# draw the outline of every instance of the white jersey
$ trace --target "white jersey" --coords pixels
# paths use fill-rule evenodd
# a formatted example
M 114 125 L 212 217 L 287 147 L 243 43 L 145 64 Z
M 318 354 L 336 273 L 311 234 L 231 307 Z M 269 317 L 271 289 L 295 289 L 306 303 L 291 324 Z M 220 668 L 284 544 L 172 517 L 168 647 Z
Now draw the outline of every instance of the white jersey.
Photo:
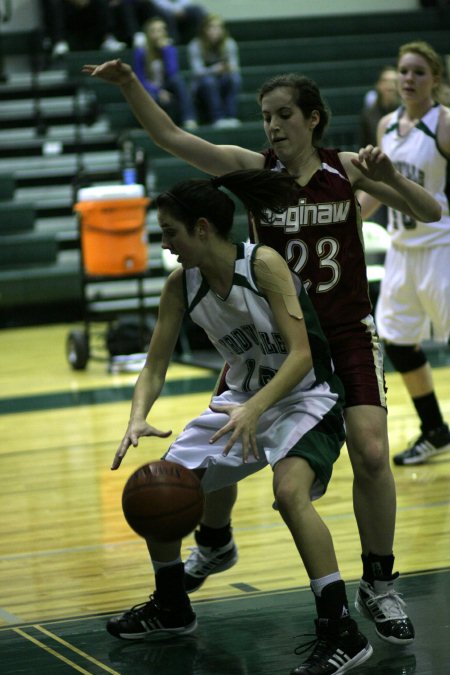
M 227 298 L 222 298 L 212 291 L 198 268 L 185 270 L 185 291 L 188 311 L 193 321 L 204 329 L 212 343 L 229 365 L 229 370 L 226 377 L 228 387 L 232 390 L 246 392 L 256 392 L 274 376 L 286 358 L 287 348 L 275 323 L 268 302 L 257 287 L 253 267 L 254 256 L 258 245 L 246 243 L 239 243 L 237 249 L 237 254 L 232 286 Z M 317 382 L 313 368 L 294 389 L 303 390 L 309 389 Z M 299 290 L 300 280 L 294 277 L 294 282 Z
M 242 442 L 239 438 L 227 454 L 222 454 L 231 434 L 224 434 L 212 444 L 210 439 L 228 420 L 226 413 L 213 411 L 210 407 L 189 423 L 169 448 L 165 458 L 192 469 L 206 469 L 201 479 L 204 492 L 215 491 L 233 484 L 269 464 L 273 467 L 286 456 L 299 456 L 309 463 L 316 477 L 310 493 L 313 500 L 325 492 L 334 464 L 345 438 L 342 404 L 342 385 L 333 372 L 328 346 L 311 303 L 297 277 L 296 288 L 300 291 L 302 310 L 311 345 L 314 366 L 299 384 L 275 404 L 263 412 L 258 421 L 256 441 L 260 456 L 257 460 L 250 454 L 247 463 L 242 460 Z M 197 268 L 184 270 L 184 286 L 188 311 L 194 322 L 204 328 L 213 343 L 230 367 L 227 376 L 228 389 L 211 400 L 216 405 L 243 405 L 274 376 L 287 356 L 287 349 L 274 322 L 269 304 L 256 285 L 253 263 L 258 246 L 254 244 L 238 244 L 232 288 L 226 298 L 222 298 L 213 292 Z
M 393 113 L 390 123 L 383 136 L 381 143 L 382 150 L 387 154 L 400 173 L 425 188 L 439 203 L 442 209 L 442 217 L 439 221 L 428 223 L 417 221 L 396 210 L 389 208 L 388 230 L 391 235 L 393 245 L 399 248 L 416 247 L 432 247 L 444 244 L 450 244 L 450 226 L 449 203 L 450 190 L 448 173 L 449 161 L 438 148 L 436 138 L 437 125 L 442 106 L 436 103 L 412 129 L 403 136 L 399 135 L 399 120 L 404 108 L 400 107 Z

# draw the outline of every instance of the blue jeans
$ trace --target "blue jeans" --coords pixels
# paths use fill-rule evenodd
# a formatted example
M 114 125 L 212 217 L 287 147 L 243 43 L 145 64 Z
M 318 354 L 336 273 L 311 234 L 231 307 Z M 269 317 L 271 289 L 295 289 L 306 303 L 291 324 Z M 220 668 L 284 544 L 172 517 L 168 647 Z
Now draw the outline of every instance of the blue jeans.
M 198 78 L 194 86 L 195 93 L 206 107 L 208 116 L 211 122 L 215 122 L 220 119 L 227 118 L 237 118 L 238 104 L 238 97 L 241 87 L 241 77 L 239 73 L 234 72 L 217 75 L 208 75 Z
M 190 120 L 196 120 L 197 116 L 189 89 L 181 74 L 176 74 L 166 80 L 164 84 L 164 87 L 173 94 L 176 101 L 173 112 L 176 121 L 183 122 Z

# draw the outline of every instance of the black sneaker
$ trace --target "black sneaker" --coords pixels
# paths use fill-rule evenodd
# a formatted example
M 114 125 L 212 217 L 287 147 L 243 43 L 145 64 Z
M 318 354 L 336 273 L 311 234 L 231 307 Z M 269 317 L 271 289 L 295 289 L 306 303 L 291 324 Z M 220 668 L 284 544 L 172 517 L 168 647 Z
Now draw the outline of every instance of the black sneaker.
M 361 578 L 355 601 L 355 608 L 374 623 L 377 634 L 381 639 L 394 644 L 405 645 L 413 642 L 415 635 L 413 624 L 405 612 L 405 603 L 398 592 L 394 590 L 393 585 L 398 573 L 390 580 L 386 581 L 375 580 L 371 585 Z
M 371 657 L 373 650 L 366 637 L 359 632 L 356 622 L 350 618 L 345 618 L 338 620 L 319 619 L 315 621 L 316 627 L 316 635 L 315 639 L 297 648 L 294 653 L 300 655 L 313 648 L 312 652 L 305 662 L 291 671 L 291 675 L 337 675 L 348 671 L 362 664 Z
M 214 548 L 201 545 L 191 548 L 192 552 L 184 563 L 185 567 L 185 590 L 189 593 L 198 590 L 203 584 L 208 576 L 225 571 L 235 565 L 238 560 L 238 551 L 232 538 L 227 544 L 221 547 Z
M 196 616 L 190 605 L 176 611 L 163 608 L 153 594 L 149 601 L 135 606 L 121 616 L 110 619 L 107 623 L 107 629 L 110 634 L 118 638 L 132 640 L 139 640 L 151 635 L 185 635 L 193 632 L 197 626 Z
M 425 463 L 429 458 L 450 450 L 450 429 L 446 423 L 436 429 L 425 434 L 423 433 L 414 441 L 410 444 L 408 448 L 402 452 L 397 454 L 393 458 L 394 464 L 401 466 L 419 464 Z

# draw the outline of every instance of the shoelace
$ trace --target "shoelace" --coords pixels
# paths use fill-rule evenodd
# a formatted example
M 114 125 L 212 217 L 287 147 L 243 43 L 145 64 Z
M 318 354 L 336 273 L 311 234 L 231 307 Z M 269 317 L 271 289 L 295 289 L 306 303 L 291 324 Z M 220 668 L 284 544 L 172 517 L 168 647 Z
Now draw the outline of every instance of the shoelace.
M 393 619 L 403 619 L 407 617 L 403 609 L 406 605 L 405 601 L 401 598 L 400 593 L 394 590 L 390 590 L 383 593 L 378 594 L 366 600 L 366 604 L 370 607 L 375 609 L 375 616 L 378 618 L 384 618 L 388 620 Z M 382 603 L 384 604 L 384 608 L 378 606 Z
M 300 656 L 304 654 L 311 649 L 314 648 L 313 652 L 315 656 L 320 657 L 325 657 L 330 649 L 330 645 L 327 641 L 322 638 L 318 637 L 314 633 L 314 639 L 300 645 L 294 649 L 294 653 L 298 656 Z M 305 634 L 296 637 L 313 637 L 313 634 Z
M 129 610 L 125 612 L 123 616 L 124 618 L 138 614 L 148 605 L 150 604 L 155 605 L 155 600 L 152 594 L 147 602 L 140 603 L 134 606 Z

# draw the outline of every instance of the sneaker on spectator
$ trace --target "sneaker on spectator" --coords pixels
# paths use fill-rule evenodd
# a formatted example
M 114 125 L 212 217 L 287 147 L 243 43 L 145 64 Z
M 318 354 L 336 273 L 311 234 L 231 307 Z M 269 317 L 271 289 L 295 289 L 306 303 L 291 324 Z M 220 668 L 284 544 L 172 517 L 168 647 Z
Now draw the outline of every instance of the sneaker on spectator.
M 182 122 L 182 127 L 186 130 L 194 130 L 198 128 L 198 125 L 196 121 L 197 120 L 189 119 Z
M 52 55 L 53 57 L 58 58 L 64 56 L 69 50 L 69 46 L 67 42 L 65 41 L 59 41 L 53 46 Z
M 224 117 L 213 122 L 212 127 L 216 129 L 223 129 L 228 128 L 227 118 L 226 120 Z
M 331 675 L 344 673 L 367 661 L 373 653 L 372 647 L 365 636 L 359 632 L 356 622 L 349 617 L 337 620 L 319 619 L 315 620 L 316 630 L 316 635 L 313 640 L 296 648 L 295 652 L 298 656 L 312 648 L 312 652 L 305 662 L 291 671 L 291 675 Z
M 415 636 L 413 624 L 405 612 L 405 603 L 393 586 L 397 573 L 390 581 L 375 580 L 371 585 L 361 578 L 355 601 L 355 606 L 359 613 L 374 622 L 377 635 L 382 639 L 393 644 L 404 645 L 412 643 Z
M 146 47 L 147 43 L 147 39 L 145 33 L 141 32 L 136 32 L 133 38 L 133 47 L 138 48 Z
M 242 124 L 240 120 L 236 118 L 233 118 L 229 117 L 231 118 L 226 118 L 225 122 L 226 121 L 228 128 L 235 128 L 239 127 Z
M 192 633 L 197 627 L 196 616 L 190 605 L 175 610 L 162 607 L 157 598 L 155 593 L 148 602 L 136 605 L 119 617 L 112 618 L 107 623 L 107 631 L 114 637 L 131 640 L 139 640 L 151 635 L 182 635 Z
M 117 40 L 114 36 L 107 36 L 101 45 L 101 49 L 108 51 L 118 51 L 123 50 L 126 46 L 126 44 Z
M 420 464 L 424 463 L 430 458 L 434 456 L 445 452 L 450 451 L 450 430 L 447 424 L 444 424 L 434 430 L 426 433 L 422 433 L 416 440 L 411 443 L 407 449 L 400 453 L 396 454 L 393 458 L 394 464 L 402 466 L 407 465 Z
M 238 560 L 238 552 L 232 538 L 227 544 L 221 547 L 214 548 L 201 545 L 197 547 L 192 547 L 192 551 L 185 563 L 185 588 L 188 593 L 193 592 L 199 589 L 210 575 L 222 572 L 234 566 Z M 198 544 L 197 533 L 194 534 Z

